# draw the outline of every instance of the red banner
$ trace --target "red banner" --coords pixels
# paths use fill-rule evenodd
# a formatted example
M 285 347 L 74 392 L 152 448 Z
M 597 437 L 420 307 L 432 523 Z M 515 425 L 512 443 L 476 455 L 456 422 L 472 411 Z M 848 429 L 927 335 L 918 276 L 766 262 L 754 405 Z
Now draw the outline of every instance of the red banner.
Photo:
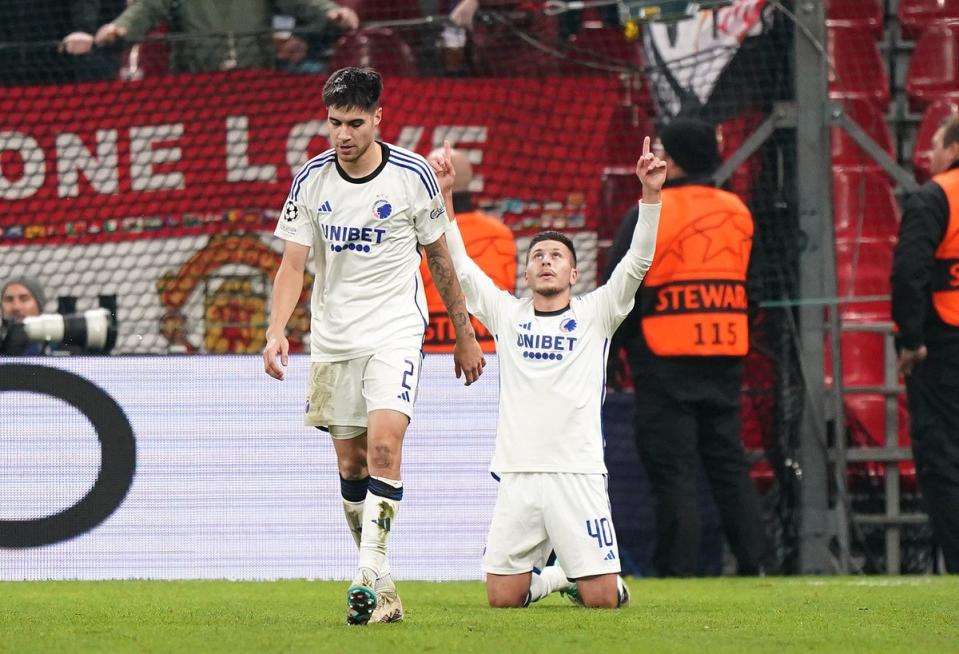
M 162 231 L 163 236 L 217 230 L 220 223 L 235 223 L 270 231 L 295 171 L 309 158 L 329 147 L 321 93 L 323 78 L 252 71 L 241 72 L 172 76 L 146 81 L 0 89 L 0 242 L 84 240 L 109 234 L 115 239 Z M 517 230 L 547 227 L 581 229 L 595 227 L 601 170 L 607 159 L 606 144 L 618 93 L 616 80 L 597 78 L 499 79 L 391 79 L 386 80 L 381 138 L 424 154 L 446 139 L 470 153 L 480 189 L 474 194 Z

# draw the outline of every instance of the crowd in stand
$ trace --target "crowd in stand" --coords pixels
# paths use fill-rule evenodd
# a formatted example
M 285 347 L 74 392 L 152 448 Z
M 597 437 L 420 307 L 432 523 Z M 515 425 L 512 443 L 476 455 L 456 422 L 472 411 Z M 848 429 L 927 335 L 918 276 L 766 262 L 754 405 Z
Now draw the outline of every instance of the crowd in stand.
M 372 52 L 390 53 L 397 74 L 428 75 L 461 75 L 473 73 L 499 73 L 494 62 L 484 61 L 480 49 L 502 55 L 501 44 L 520 28 L 549 46 L 566 40 L 582 26 L 582 12 L 567 12 L 555 18 L 521 4 L 494 0 L 254 0 L 10 0 L 0 4 L 0 86 L 67 83 L 119 79 L 139 79 L 146 75 L 204 72 L 235 69 L 284 69 L 296 72 L 320 73 L 344 65 L 370 63 L 384 70 L 383 62 L 369 62 Z M 615 24 L 617 19 L 612 7 L 598 13 L 604 24 Z M 496 12 L 500 19 L 488 19 L 489 12 Z

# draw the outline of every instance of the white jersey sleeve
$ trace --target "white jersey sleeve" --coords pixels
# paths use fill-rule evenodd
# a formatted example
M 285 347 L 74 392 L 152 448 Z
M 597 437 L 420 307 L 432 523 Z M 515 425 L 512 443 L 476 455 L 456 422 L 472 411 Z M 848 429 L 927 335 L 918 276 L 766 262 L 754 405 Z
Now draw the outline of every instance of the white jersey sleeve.
M 445 203 L 441 194 L 438 182 L 430 165 L 422 156 L 400 148 L 394 147 L 391 154 L 395 160 L 395 164 L 413 171 L 417 176 L 411 176 L 411 209 L 417 241 L 423 245 L 429 245 L 437 241 L 443 234 L 447 223 Z
M 629 249 L 624 257 L 615 268 L 606 284 L 581 297 L 584 302 L 592 306 L 598 319 L 606 330 L 607 334 L 611 335 L 632 309 L 636 293 L 653 260 L 662 203 L 648 204 L 640 202 L 638 219 Z
M 314 245 L 315 233 L 314 235 L 315 213 L 305 204 L 293 198 L 292 193 L 284 204 L 274 231 L 274 235 L 284 240 L 310 247 Z
M 508 292 L 500 289 L 467 253 L 461 234 L 455 221 L 447 223 L 446 232 L 447 241 L 454 267 L 466 298 L 468 311 L 474 315 L 494 334 L 498 334 L 502 323 L 501 313 L 518 299 Z

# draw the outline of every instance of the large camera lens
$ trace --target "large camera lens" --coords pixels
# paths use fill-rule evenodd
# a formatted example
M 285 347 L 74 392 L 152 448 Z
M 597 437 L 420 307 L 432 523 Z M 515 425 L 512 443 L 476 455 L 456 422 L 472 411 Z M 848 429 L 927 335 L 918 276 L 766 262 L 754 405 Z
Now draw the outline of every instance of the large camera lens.
M 114 346 L 116 339 L 116 326 L 112 314 L 106 308 L 98 308 L 75 314 L 66 315 L 54 314 L 45 314 L 23 319 L 23 326 L 30 341 L 38 342 L 50 342 L 76 346 L 89 351 L 109 351 Z

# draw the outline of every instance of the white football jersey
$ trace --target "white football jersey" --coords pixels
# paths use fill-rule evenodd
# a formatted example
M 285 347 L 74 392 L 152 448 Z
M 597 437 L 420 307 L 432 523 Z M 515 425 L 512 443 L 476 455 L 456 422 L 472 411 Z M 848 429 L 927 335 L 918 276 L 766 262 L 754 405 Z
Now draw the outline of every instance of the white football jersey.
M 396 347 L 421 347 L 429 315 L 419 268 L 418 244 L 428 245 L 441 238 L 448 223 L 441 193 L 433 171 L 422 155 L 382 142 L 383 162 L 374 172 L 363 178 L 350 178 L 337 163 L 334 150 L 328 150 L 306 163 L 296 175 L 274 233 L 282 239 L 312 247 L 317 273 L 312 292 L 311 357 L 313 361 L 341 361 L 368 355 L 378 350 Z
M 518 298 L 498 288 L 468 256 L 454 221 L 446 231 L 449 245 L 470 312 L 480 319 L 495 337 L 500 376 L 499 410 L 496 444 L 491 469 L 493 473 L 531 472 L 606 473 L 601 411 L 605 397 L 606 365 L 611 337 L 633 306 L 635 294 L 652 261 L 660 206 L 641 204 L 640 216 L 630 250 L 613 272 L 608 283 L 582 296 L 573 297 L 568 308 L 546 313 L 534 310 L 532 298 Z

